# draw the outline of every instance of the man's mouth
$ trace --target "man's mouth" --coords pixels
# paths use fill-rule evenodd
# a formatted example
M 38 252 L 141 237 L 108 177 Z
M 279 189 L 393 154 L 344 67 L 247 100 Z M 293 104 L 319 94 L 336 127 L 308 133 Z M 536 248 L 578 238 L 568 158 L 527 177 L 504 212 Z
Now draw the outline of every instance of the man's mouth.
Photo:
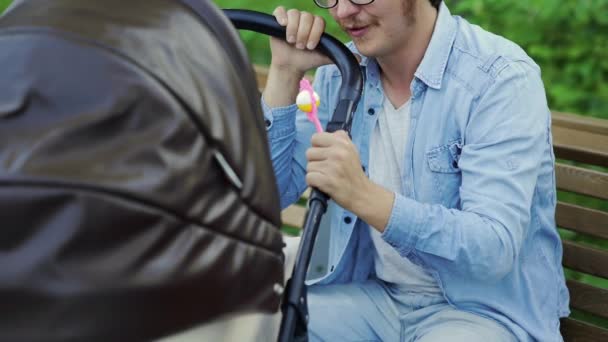
M 347 33 L 352 37 L 354 37 L 358 38 L 364 36 L 367 32 L 369 28 L 369 26 L 357 26 L 359 27 L 346 28 Z

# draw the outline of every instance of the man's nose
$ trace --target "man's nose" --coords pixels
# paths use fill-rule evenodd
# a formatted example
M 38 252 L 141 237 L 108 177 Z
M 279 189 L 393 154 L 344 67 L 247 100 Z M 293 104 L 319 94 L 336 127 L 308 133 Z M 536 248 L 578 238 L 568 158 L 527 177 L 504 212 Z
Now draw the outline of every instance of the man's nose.
M 337 5 L 333 9 L 335 14 L 333 15 L 338 19 L 342 19 L 347 18 L 359 12 L 360 10 L 360 6 L 354 4 L 350 1 L 346 0 L 340 0 Z

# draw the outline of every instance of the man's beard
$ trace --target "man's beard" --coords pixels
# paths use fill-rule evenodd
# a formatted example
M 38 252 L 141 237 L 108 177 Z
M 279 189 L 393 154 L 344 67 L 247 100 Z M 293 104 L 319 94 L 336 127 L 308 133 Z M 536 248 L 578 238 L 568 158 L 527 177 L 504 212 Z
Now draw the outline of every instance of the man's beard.
M 407 24 L 408 22 L 408 26 L 415 24 L 416 20 L 415 9 L 417 1 L 418 0 L 403 0 L 402 5 L 402 14 L 406 20 Z

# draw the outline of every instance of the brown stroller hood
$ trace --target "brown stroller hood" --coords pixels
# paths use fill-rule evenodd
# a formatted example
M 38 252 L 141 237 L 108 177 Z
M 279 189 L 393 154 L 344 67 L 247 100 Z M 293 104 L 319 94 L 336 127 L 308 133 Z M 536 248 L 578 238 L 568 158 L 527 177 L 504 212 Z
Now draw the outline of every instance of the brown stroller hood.
M 136 341 L 157 338 L 230 313 L 248 311 L 274 311 L 278 307 L 283 279 L 283 264 L 279 201 L 271 164 L 256 82 L 237 34 L 222 13 L 204 0 L 199 0 L 210 9 L 202 18 L 176 0 L 22 0 L 0 19 L 0 143 L 0 341 Z

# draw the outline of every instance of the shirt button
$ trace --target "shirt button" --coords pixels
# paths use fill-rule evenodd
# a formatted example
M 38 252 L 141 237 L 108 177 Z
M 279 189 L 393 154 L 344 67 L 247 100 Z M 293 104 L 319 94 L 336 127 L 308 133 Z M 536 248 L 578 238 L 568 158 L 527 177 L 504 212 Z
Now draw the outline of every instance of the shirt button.
M 265 121 L 265 125 L 267 129 L 268 128 L 271 126 L 271 121 L 267 119 L 263 120 Z
M 348 216 L 346 216 L 345 218 L 344 216 L 344 221 L 346 224 L 350 224 L 352 222 L 352 218 Z
M 368 110 L 368 114 L 370 115 L 374 115 L 375 114 L 375 110 L 373 108 L 369 108 Z

